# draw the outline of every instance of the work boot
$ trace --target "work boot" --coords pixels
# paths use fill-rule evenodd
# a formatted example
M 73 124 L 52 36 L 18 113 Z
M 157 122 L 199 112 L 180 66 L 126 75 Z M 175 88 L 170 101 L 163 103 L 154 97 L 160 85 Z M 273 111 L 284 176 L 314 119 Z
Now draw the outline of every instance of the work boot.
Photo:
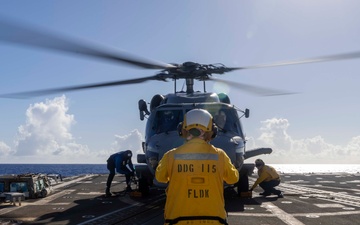
M 267 192 L 263 192 L 258 194 L 263 196 L 265 196 L 263 197 L 269 196 L 272 194 Z
M 108 189 L 107 187 L 105 193 L 106 197 L 111 197 L 112 196 L 112 192 L 111 194 L 109 187 Z

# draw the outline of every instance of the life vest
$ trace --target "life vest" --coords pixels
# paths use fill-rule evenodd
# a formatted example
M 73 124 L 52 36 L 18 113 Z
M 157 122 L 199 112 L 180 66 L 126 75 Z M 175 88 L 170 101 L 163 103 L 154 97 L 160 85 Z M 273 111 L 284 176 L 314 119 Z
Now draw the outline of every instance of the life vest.
M 191 224 L 204 224 L 204 220 L 208 224 L 224 224 L 226 221 L 226 215 L 223 191 L 224 191 L 223 181 L 229 184 L 235 184 L 238 180 L 239 174 L 224 151 L 198 138 L 194 138 L 178 148 L 168 151 L 160 161 L 155 174 L 157 181 L 165 183 L 169 183 L 166 191 L 167 197 L 165 208 L 165 218 L 168 223 L 172 224 L 179 223 L 177 224 L 188 223 L 183 220 L 193 220 Z

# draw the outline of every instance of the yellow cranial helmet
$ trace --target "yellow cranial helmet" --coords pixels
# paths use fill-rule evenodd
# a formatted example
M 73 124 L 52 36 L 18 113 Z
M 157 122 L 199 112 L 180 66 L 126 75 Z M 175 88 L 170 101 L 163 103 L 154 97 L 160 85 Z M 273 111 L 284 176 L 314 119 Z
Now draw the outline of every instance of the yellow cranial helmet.
M 189 131 L 191 129 L 195 128 L 203 130 L 205 132 L 211 132 L 213 128 L 213 119 L 210 113 L 207 111 L 203 109 L 194 109 L 189 111 L 185 114 L 184 119 L 182 126 L 182 129 Z

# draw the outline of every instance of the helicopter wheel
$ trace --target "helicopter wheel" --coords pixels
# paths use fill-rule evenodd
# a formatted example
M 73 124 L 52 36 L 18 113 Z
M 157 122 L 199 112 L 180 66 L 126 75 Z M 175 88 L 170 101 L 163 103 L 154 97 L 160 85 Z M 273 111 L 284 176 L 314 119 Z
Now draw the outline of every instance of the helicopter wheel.
M 237 184 L 238 192 L 238 196 L 241 196 L 241 193 L 244 192 L 248 192 L 249 190 L 249 182 L 248 175 L 246 174 L 242 175 L 241 175 Z
M 141 192 L 142 196 L 146 196 L 148 195 L 150 190 L 149 185 L 146 178 L 143 178 L 139 179 L 139 191 Z

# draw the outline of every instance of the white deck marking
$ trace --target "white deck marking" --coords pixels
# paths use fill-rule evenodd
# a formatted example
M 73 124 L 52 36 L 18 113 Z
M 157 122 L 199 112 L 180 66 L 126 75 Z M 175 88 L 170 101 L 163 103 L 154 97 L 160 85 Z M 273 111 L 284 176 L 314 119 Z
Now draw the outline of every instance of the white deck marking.
M 81 195 L 97 195 L 97 196 L 105 194 L 102 192 L 80 192 L 76 194 Z
M 275 215 L 281 220 L 285 223 L 291 225 L 304 225 L 303 223 L 298 220 L 292 215 L 287 213 L 281 209 L 270 202 L 262 202 L 262 205 L 267 209 L 273 214 Z
M 231 216 L 241 216 L 256 217 L 275 217 L 277 216 L 273 214 L 263 213 L 251 213 L 235 212 L 228 212 L 228 215 Z
M 336 204 L 336 203 L 334 204 L 313 204 L 316 206 L 320 208 L 341 208 L 345 207 L 345 206 L 341 204 Z
M 331 216 L 348 215 L 355 215 L 360 214 L 360 211 L 358 210 L 356 211 L 350 211 L 334 212 L 326 212 L 320 213 L 322 212 L 318 213 L 297 213 L 293 214 L 294 216 L 305 217 L 310 215 L 323 216 Z
M 243 216 L 262 217 L 277 217 L 285 223 L 289 225 L 304 225 L 303 223 L 298 220 L 292 215 L 287 213 L 281 209 L 270 202 L 263 202 L 267 200 L 262 201 L 261 199 L 256 199 L 254 200 L 260 204 L 260 205 L 266 209 L 271 212 L 271 214 L 261 213 L 254 213 L 232 212 L 228 212 L 228 215 L 237 216 Z
M 276 206 L 270 202 L 259 202 L 261 205 L 269 211 L 271 212 L 271 214 L 267 213 L 253 213 L 233 212 L 228 212 L 228 215 L 235 216 L 241 216 L 260 217 L 276 217 L 283 221 L 285 223 L 291 225 L 304 225 L 303 223 L 298 220 L 292 215 L 287 213 Z

